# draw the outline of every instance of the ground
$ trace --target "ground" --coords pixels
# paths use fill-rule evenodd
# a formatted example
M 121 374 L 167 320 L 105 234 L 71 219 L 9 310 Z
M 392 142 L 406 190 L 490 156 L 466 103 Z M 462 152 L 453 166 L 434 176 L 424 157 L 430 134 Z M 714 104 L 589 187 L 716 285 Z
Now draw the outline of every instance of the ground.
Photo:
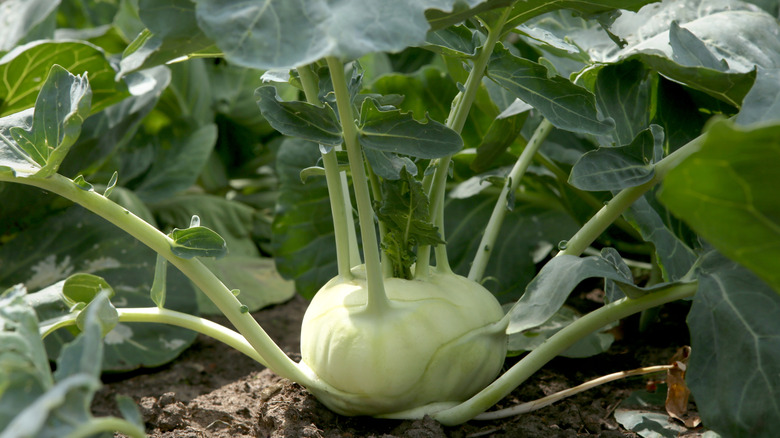
M 649 378 L 637 377 L 601 386 L 532 413 L 500 421 L 472 421 L 456 427 L 445 427 L 428 418 L 418 421 L 403 421 L 345 417 L 334 414 L 321 405 L 301 386 L 280 378 L 242 354 L 204 336 L 199 336 L 194 345 L 175 361 L 163 367 L 119 375 L 104 376 L 105 384 L 94 400 L 93 409 L 96 415 L 119 415 L 114 399 L 118 393 L 132 397 L 139 406 L 150 436 L 162 438 L 229 437 L 407 437 L 411 438 L 444 437 L 572 437 L 586 435 L 606 437 L 638 437 L 615 422 L 613 413 L 619 403 L 633 391 L 646 388 Z M 684 320 L 687 306 L 683 302 L 664 307 L 660 321 L 643 333 L 635 331 L 636 320 L 623 321 L 619 339 L 607 353 L 586 359 L 555 359 L 500 403 L 504 407 L 523 401 L 534 400 L 604 374 L 667 362 L 677 348 L 688 343 Z M 282 349 L 297 359 L 300 323 L 307 304 L 304 299 L 297 297 L 289 302 L 254 313 L 255 317 Z M 217 318 L 217 322 L 228 324 L 226 320 Z

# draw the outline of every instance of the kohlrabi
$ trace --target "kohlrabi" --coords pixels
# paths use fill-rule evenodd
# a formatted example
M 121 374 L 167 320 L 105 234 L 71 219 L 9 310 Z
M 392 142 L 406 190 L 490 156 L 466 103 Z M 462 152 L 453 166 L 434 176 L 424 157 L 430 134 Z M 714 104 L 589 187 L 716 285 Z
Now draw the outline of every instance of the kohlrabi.
M 738 182 L 713 191 L 683 192 L 698 202 L 716 204 L 727 220 L 734 211 L 755 216 L 731 220 L 729 229 L 702 226 L 712 239 L 745 260 L 765 278 L 777 278 L 766 257 L 753 258 L 776 242 L 776 199 L 756 180 L 771 178 L 768 171 L 748 182 L 738 178 L 768 154 L 762 148 L 780 143 L 776 120 L 763 118 L 777 109 L 777 62 L 735 72 L 721 58 L 749 40 L 721 34 L 702 8 L 675 7 L 673 13 L 707 31 L 701 40 L 669 16 L 654 22 L 652 40 L 632 30 L 644 20 L 642 13 L 616 22 L 615 7 L 636 11 L 651 0 L 545 1 L 541 0 L 255 1 L 184 0 L 163 5 L 153 0 L 137 0 L 143 31 L 124 51 L 118 74 L 106 59 L 100 66 L 128 82 L 106 98 L 106 83 L 92 94 L 93 72 L 74 72 L 54 64 L 46 77 L 37 64 L 14 100 L 0 95 L 0 182 L 24 184 L 63 196 L 115 224 L 157 253 L 156 276 L 149 281 L 154 308 L 112 307 L 102 297 L 96 310 L 90 300 L 109 287 L 104 280 L 87 274 L 55 286 L 69 299 L 59 314 L 39 323 L 43 337 L 62 327 L 83 325 L 79 315 L 105 319 L 105 325 L 154 321 L 202 332 L 234 347 L 285 378 L 299 383 L 339 414 L 415 419 L 428 415 L 446 425 L 516 413 L 526 408 L 479 416 L 556 356 L 620 318 L 697 294 L 699 278 L 708 285 L 705 295 L 740 289 L 725 273 L 739 272 L 657 202 L 659 198 L 699 223 L 708 213 L 685 208 L 690 199 L 673 191 L 701 181 L 701 162 Z M 105 157 L 73 179 L 59 173 L 87 118 L 109 105 L 169 81 L 164 64 L 202 56 L 222 56 L 229 65 L 265 71 L 250 110 L 285 152 L 292 140 L 321 159 L 293 172 L 295 179 L 325 178 L 335 241 L 336 267 L 311 301 L 301 326 L 301 362 L 292 361 L 269 337 L 238 298 L 202 261 L 227 253 L 225 240 L 194 216 L 189 227 L 165 233 L 108 198 L 121 179 Z M 555 317 L 579 282 L 592 277 L 604 279 L 605 305 L 574 320 L 531 349 L 519 345 L 527 333 Z M 177 267 L 229 320 L 237 331 L 166 307 L 166 264 Z M 566 216 L 565 239 L 557 247 L 543 238 L 538 215 L 530 217 L 523 243 L 500 234 L 501 226 L 524 203 Z M 366 83 L 374 53 L 394 72 L 389 54 L 422 47 L 437 55 L 414 80 L 407 76 Z M 20 46 L 0 58 L 2 78 L 25 73 L 25 62 L 52 57 L 76 70 L 80 63 L 60 58 L 67 48 L 43 56 L 44 43 Z M 515 254 L 523 254 L 535 275 L 513 279 L 511 300 L 494 297 L 489 262 L 513 272 Z M 729 299 L 709 296 L 696 302 L 699 327 L 710 327 L 716 311 L 741 309 Z M 746 349 L 758 355 L 752 363 L 767 362 L 761 339 L 778 339 L 763 326 L 745 329 Z M 773 26 L 761 38 L 777 37 L 777 20 L 751 6 L 737 18 Z M 446 224 L 463 223 L 458 265 L 449 258 Z M 484 190 L 486 202 L 474 203 L 446 220 L 456 190 L 462 199 Z M 733 246 L 756 221 L 767 227 L 747 252 Z M 705 125 L 704 114 L 735 114 L 744 98 L 748 109 L 737 122 L 722 120 Z M 753 153 L 738 173 L 731 150 L 744 143 Z M 747 290 L 776 304 L 776 296 L 758 279 Z M 750 323 L 755 306 L 732 317 L 728 330 Z M 141 147 L 118 157 L 152 163 L 154 156 Z M 116 121 L 110 116 L 95 125 L 137 126 L 142 118 Z M 717 361 L 715 352 L 701 356 L 728 370 L 743 358 Z M 101 194 L 86 180 L 114 174 Z M 529 353 L 499 376 L 507 354 Z M 613 245 L 646 259 L 637 263 L 624 261 Z M 777 369 L 767 365 L 766 387 L 777 389 Z M 649 279 L 642 287 L 636 286 L 629 263 Z M 655 187 L 669 176 L 676 185 L 665 186 L 656 199 Z M 13 245 L 14 234 L 2 231 L 0 245 Z M 522 245 L 522 250 L 500 254 L 509 245 Z M 144 135 L 152 137 L 158 127 L 150 122 Z M 105 146 L 91 138 L 81 148 Z M 124 138 L 112 130 L 106 143 Z M 704 152 L 716 157 L 690 163 Z M 646 42 L 664 50 L 644 50 Z M 766 125 L 744 127 L 745 120 Z M 308 234 L 291 237 L 308 242 Z

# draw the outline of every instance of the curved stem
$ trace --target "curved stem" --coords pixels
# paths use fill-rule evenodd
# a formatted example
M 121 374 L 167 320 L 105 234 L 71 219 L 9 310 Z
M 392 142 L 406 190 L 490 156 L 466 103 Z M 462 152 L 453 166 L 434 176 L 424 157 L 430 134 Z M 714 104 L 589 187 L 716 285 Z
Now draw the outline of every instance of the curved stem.
M 247 340 L 238 333 L 228 328 L 207 319 L 180 312 L 162 308 L 150 307 L 148 308 L 118 308 L 117 310 L 120 322 L 136 322 L 161 323 L 185 328 L 211 337 L 241 352 L 267 367 L 267 363 L 261 354 L 257 352 Z M 51 321 L 44 321 L 39 328 L 43 339 L 57 329 L 76 324 L 77 312 Z
M 241 312 L 242 304 L 216 276 L 196 258 L 184 259 L 177 256 L 171 251 L 172 240 L 164 234 L 126 209 L 95 192 L 83 190 L 69 179 L 58 174 L 45 178 L 31 177 L 19 178 L 6 174 L 0 174 L 0 181 L 20 183 L 37 187 L 57 194 L 79 204 L 117 226 L 137 239 L 165 258 L 176 267 L 206 294 L 247 340 L 266 359 L 269 368 L 281 376 L 305 385 L 310 384 L 312 379 L 301 371 L 298 367 L 273 341 L 249 313 Z
M 640 185 L 624 189 L 616 195 L 602 208 L 568 241 L 564 250 L 560 251 L 557 255 L 580 255 L 627 209 L 640 197 L 663 179 L 667 173 L 681 161 L 698 150 L 704 136 L 699 136 L 655 164 L 653 178 L 645 183 Z
M 95 436 L 102 433 L 113 432 L 117 432 L 132 438 L 146 438 L 145 431 L 134 424 L 124 419 L 113 417 L 98 417 L 92 419 L 88 422 L 77 427 L 71 432 L 64 437 L 67 438 L 85 438 Z
M 376 232 L 374 221 L 374 216 L 361 148 L 358 142 L 358 134 L 352 109 L 352 105 L 342 62 L 334 57 L 326 58 L 332 80 L 345 143 L 349 161 L 358 212 L 366 271 L 367 295 L 366 311 L 380 313 L 383 308 L 389 306 L 389 302 L 385 293 Z
M 506 8 L 495 24 L 489 29 L 487 38 L 477 57 L 464 85 L 464 91 L 455 98 L 446 125 L 458 133 L 462 131 L 469 112 L 477 94 L 494 48 L 500 37 L 503 26 L 511 12 L 511 8 Z M 423 184 L 426 188 L 430 184 L 429 192 L 432 222 L 439 225 L 443 234 L 444 198 L 446 187 L 446 182 L 449 171 L 451 156 L 439 159 L 432 179 L 426 179 Z M 436 266 L 446 271 L 451 271 L 445 245 L 437 245 L 436 252 Z M 418 260 L 424 256 L 428 250 L 419 252 Z
M 521 180 L 524 175 L 537 151 L 552 129 L 552 124 L 544 118 L 537 128 L 508 175 L 505 183 L 496 203 L 483 235 L 467 278 L 477 282 L 481 281 L 496 240 L 509 207 L 509 196 L 516 192 Z
M 335 149 L 333 148 L 326 152 L 321 147 L 322 155 L 333 221 L 336 246 L 338 275 L 347 280 L 352 279 L 349 228 L 347 222 L 352 217 L 345 201 L 344 191 L 342 185 L 342 179 L 338 167 Z M 297 69 L 303 87 L 307 102 L 314 105 L 321 106 L 318 94 L 318 81 L 308 65 Z
M 469 420 L 491 407 L 555 357 L 585 336 L 611 323 L 638 312 L 666 303 L 693 296 L 699 286 L 696 282 L 680 284 L 670 288 L 635 299 L 624 298 L 585 315 L 556 333 L 540 346 L 533 350 L 490 385 L 468 400 L 454 407 L 430 414 L 435 419 L 445 425 L 456 425 Z

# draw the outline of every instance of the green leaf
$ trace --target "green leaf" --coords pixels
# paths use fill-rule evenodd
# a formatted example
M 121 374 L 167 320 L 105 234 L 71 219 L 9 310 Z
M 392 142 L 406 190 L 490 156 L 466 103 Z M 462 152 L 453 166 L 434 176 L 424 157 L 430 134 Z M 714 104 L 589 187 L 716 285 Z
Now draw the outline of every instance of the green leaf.
M 167 289 L 167 260 L 162 255 L 158 254 L 155 266 L 154 278 L 150 290 L 150 296 L 152 300 L 158 308 L 164 308 Z
M 0 112 L 0 117 L 35 106 L 37 95 L 44 83 L 42 79 L 48 76 L 51 67 L 56 64 L 75 75 L 88 76 L 92 92 L 91 111 L 95 113 L 128 96 L 127 88 L 123 82 L 114 81 L 115 72 L 105 54 L 101 49 L 91 44 L 82 42 L 68 42 L 37 41 L 18 47 L 0 58 Z
M 634 60 L 629 60 L 617 64 L 605 66 L 598 71 L 594 91 L 599 109 L 606 115 L 616 121 L 615 131 L 611 133 L 613 142 L 618 146 L 628 145 L 644 130 L 649 126 L 653 111 L 653 94 L 655 85 L 657 81 L 657 75 L 651 74 L 641 62 Z
M 705 425 L 724 436 L 772 436 L 780 425 L 780 326 L 776 323 L 780 317 L 780 297 L 764 282 L 747 270 L 713 251 L 703 256 L 700 268 L 699 285 L 688 319 L 691 335 L 691 355 L 686 379 L 694 397 Z
M 680 27 L 676 21 L 672 21 L 669 31 L 669 38 L 674 61 L 682 65 L 696 65 L 719 71 L 726 71 L 729 67 L 727 62 L 723 59 L 718 60 L 705 44 L 697 36 L 687 29 Z
M 557 312 L 541 325 L 535 328 L 515 333 L 508 337 L 508 350 L 512 356 L 535 349 L 553 335 L 582 316 L 571 307 L 563 306 Z M 559 356 L 574 358 L 581 358 L 606 352 L 616 338 L 606 331 L 618 324 L 614 322 L 600 331 L 590 333 L 563 352 Z
M 505 153 L 508 147 L 518 140 L 522 140 L 520 133 L 529 114 L 528 110 L 530 106 L 519 101 L 522 107 L 519 112 L 505 117 L 503 113 L 493 121 L 484 137 L 476 149 L 476 156 L 470 165 L 471 169 L 478 173 L 482 172 L 488 169 L 498 157 Z
M 523 23 L 531 18 L 548 12 L 560 9 L 571 9 L 586 14 L 591 15 L 610 11 L 615 9 L 632 10 L 636 10 L 649 3 L 651 3 L 656 0 L 590 0 L 586 1 L 576 0 L 524 0 L 526 1 L 516 2 L 511 11 L 504 28 L 505 31 L 512 29 L 518 25 Z
M 51 38 L 54 32 L 54 23 L 51 23 L 52 15 L 56 14 L 60 1 L 56 0 L 8 0 L 0 4 L 0 16 L 4 17 L 3 31 L 0 35 L 0 53 L 12 50 L 14 46 L 38 39 Z
M 45 302 L 35 308 L 41 321 L 56 318 L 68 313 L 69 308 L 61 299 L 63 280 L 75 273 L 86 273 L 104 278 L 108 284 L 114 285 L 116 294 L 112 301 L 119 307 L 148 307 L 154 305 L 149 294 L 153 278 L 156 254 L 138 241 L 125 233 L 118 233 L 115 226 L 80 207 L 74 205 L 63 212 L 49 215 L 45 220 L 14 235 L 13 239 L 0 247 L 0 258 L 3 262 L 3 268 L 0 272 L 0 288 L 23 282 L 30 291 L 50 290 L 47 294 L 60 302 Z M 179 355 L 195 338 L 195 333 L 189 330 L 162 324 L 142 323 L 119 323 L 106 337 L 106 351 L 102 365 L 104 370 L 125 371 L 143 367 L 154 367 L 168 362 Z M 169 267 L 167 289 L 166 308 L 197 315 L 195 291 L 191 283 L 176 269 Z M 55 358 L 64 344 L 72 340 L 73 336 L 68 330 L 59 330 L 46 337 L 46 347 L 51 358 Z M 112 198 L 126 191 L 117 187 Z
M 298 292 L 305 297 L 312 297 L 320 287 L 337 274 L 335 243 L 332 218 L 326 182 L 323 178 L 309 178 L 304 185 L 300 179 L 300 169 L 315 165 L 321 156 L 316 144 L 297 139 L 288 138 L 281 143 L 276 161 L 276 171 L 279 177 L 279 195 L 272 227 L 272 249 L 278 270 L 285 278 L 294 279 Z
M 404 171 L 412 175 L 417 175 L 418 171 L 417 167 L 413 161 L 408 158 L 391 153 L 372 149 L 364 149 L 364 154 L 370 165 L 373 172 L 382 178 L 390 180 L 397 180 L 401 178 L 401 172 Z
M 79 303 L 89 304 L 99 294 L 105 290 L 109 299 L 116 295 L 112 287 L 101 277 L 95 275 L 84 273 L 72 274 L 67 278 L 62 286 L 62 295 L 66 303 L 71 307 Z
M 476 55 L 477 50 L 481 45 L 478 33 L 464 25 L 458 25 L 428 32 L 426 39 L 426 48 L 439 52 L 447 56 L 452 56 L 466 58 L 472 57 Z
M 577 161 L 572 169 L 568 182 L 581 190 L 598 191 L 618 190 L 642 184 L 653 178 L 654 174 L 654 164 L 663 157 L 663 147 L 664 137 L 662 129 L 657 125 L 651 125 L 651 127 L 640 132 L 638 136 L 628 145 L 616 147 L 601 147 L 596 150 L 588 152 Z
M 780 69 L 768 69 L 758 68 L 756 80 L 753 86 L 743 100 L 741 110 L 735 120 L 737 124 L 744 125 L 748 125 L 754 123 L 774 121 L 780 120 L 780 89 L 777 85 L 780 81 Z
M 43 168 L 36 174 L 46 177 L 56 172 L 60 164 L 80 134 L 83 121 L 89 114 L 92 96 L 89 82 L 85 76 L 74 76 L 58 65 L 53 65 L 36 101 L 31 128 L 13 127 L 8 129 L 18 146 Z
M 198 226 L 185 229 L 175 229 L 169 234 L 173 241 L 171 245 L 171 249 L 174 254 L 181 258 L 190 259 L 194 257 L 223 257 L 227 252 L 227 247 L 225 241 L 220 235 L 206 227 Z
M 536 273 L 536 263 L 547 257 L 558 242 L 571 236 L 579 227 L 572 217 L 563 211 L 545 206 L 530 204 L 521 204 L 507 214 L 492 252 L 492 258 L 486 269 L 484 286 L 490 290 L 503 303 L 517 300 Z M 465 199 L 448 198 L 445 205 L 445 234 L 448 254 L 453 271 L 462 275 L 467 275 L 476 251 L 480 250 L 479 246 L 482 235 L 496 201 L 496 197 L 482 194 Z
M 258 105 L 264 117 L 274 129 L 285 135 L 296 137 L 322 144 L 332 146 L 340 145 L 342 141 L 341 128 L 332 109 L 326 106 L 320 107 L 304 102 L 297 101 L 291 102 L 284 102 L 280 100 L 274 86 L 265 86 L 257 89 L 255 93 Z
M 556 127 L 573 132 L 600 134 L 607 134 L 615 128 L 613 119 L 601 119 L 598 113 L 593 93 L 557 75 L 549 77 L 547 68 L 535 62 L 512 55 L 507 49 L 502 46 L 496 48 L 487 68 L 487 73 L 490 78 L 522 100 L 535 108 Z
M 780 177 L 771 163 L 777 163 L 780 158 L 780 125 L 759 126 L 754 128 L 743 128 L 726 121 L 719 121 L 710 127 L 699 150 L 682 162 L 667 175 L 664 181 L 660 199 L 674 214 L 686 221 L 697 233 L 727 256 L 749 268 L 780 294 L 780 273 L 778 261 L 780 257 L 780 205 L 777 201 L 777 189 L 780 185 Z
M 437 229 L 430 221 L 429 200 L 423 189 L 422 184 L 402 168 L 399 180 L 382 180 L 382 201 L 376 210 L 377 218 L 387 226 L 387 233 L 382 242 L 382 248 L 392 262 L 394 277 L 411 279 L 411 267 L 416 261 L 414 250 L 419 245 L 435 245 L 444 243 Z
M 403 113 L 399 110 L 383 110 L 377 107 L 377 103 L 372 99 L 366 99 L 362 104 L 358 140 L 364 148 L 407 155 L 417 158 L 438 158 L 453 154 L 462 148 L 463 142 L 458 133 L 442 124 L 428 118 L 425 123 L 421 123 L 414 119 L 410 113 Z
M 347 60 L 354 59 L 371 52 L 397 52 L 407 47 L 424 43 L 429 26 L 424 13 L 428 9 L 451 11 L 457 2 L 453 0 L 402 0 L 391 2 L 380 0 L 352 0 L 340 2 L 329 2 L 321 0 L 258 0 L 225 2 L 217 0 L 196 0 L 199 25 L 207 35 L 213 39 L 229 61 L 235 64 L 262 69 L 281 68 L 293 68 L 312 63 L 326 56 L 332 56 Z M 484 0 L 467 0 L 458 2 L 473 7 Z
M 25 177 L 36 173 L 40 170 L 41 166 L 30 157 L 11 137 L 10 129 L 18 127 L 28 130 L 32 122 L 33 109 L 29 109 L 0 119 L 0 172 L 6 172 L 16 176 Z

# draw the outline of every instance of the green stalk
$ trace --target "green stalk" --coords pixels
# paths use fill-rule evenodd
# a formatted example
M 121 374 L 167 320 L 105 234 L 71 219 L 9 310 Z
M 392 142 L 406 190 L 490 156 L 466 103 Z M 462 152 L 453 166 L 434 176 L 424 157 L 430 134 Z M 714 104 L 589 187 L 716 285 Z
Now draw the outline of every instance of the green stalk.
M 334 90 L 350 167 L 357 206 L 363 247 L 368 291 L 367 296 L 366 311 L 379 314 L 389 305 L 384 286 L 375 226 L 374 221 L 374 216 L 365 169 L 362 150 L 358 142 L 358 134 L 352 109 L 352 105 L 342 62 L 332 56 L 326 59 L 329 68 Z
M 557 255 L 580 255 L 627 209 L 640 197 L 663 179 L 667 173 L 681 161 L 698 150 L 704 136 L 699 136 L 655 164 L 653 178 L 645 183 L 640 185 L 624 189 L 616 195 L 603 207 L 569 240 Z
M 252 346 L 243 336 L 228 328 L 207 319 L 185 313 L 157 307 L 147 308 L 117 308 L 119 322 L 144 322 L 161 323 L 184 328 L 206 335 L 229 346 L 255 360 L 264 366 L 268 367 L 267 361 Z M 77 312 L 60 318 L 42 322 L 40 326 L 41 337 L 44 338 L 58 329 L 76 324 Z
M 323 152 L 322 155 L 334 227 L 337 257 L 338 275 L 346 280 L 352 280 L 350 247 L 349 242 L 357 237 L 350 237 L 347 222 L 351 216 L 351 212 L 345 200 L 341 177 L 338 167 L 335 149 L 331 148 L 328 152 Z M 297 69 L 305 94 L 308 103 L 318 106 L 322 106 L 318 96 L 318 80 L 308 65 Z
M 552 129 L 552 124 L 545 118 L 537 128 L 508 175 L 505 183 L 496 203 L 480 243 L 467 278 L 480 283 L 503 222 L 507 212 L 509 203 L 508 199 L 517 189 L 534 156 Z
M 165 258 L 175 266 L 206 294 L 255 349 L 266 359 L 268 366 L 281 376 L 305 385 L 312 383 L 312 379 L 303 373 L 298 367 L 273 341 L 249 313 L 241 312 L 242 304 L 216 276 L 196 258 L 184 259 L 177 256 L 171 251 L 172 240 L 161 232 L 126 209 L 93 191 L 86 191 L 80 188 L 71 180 L 58 174 L 45 178 L 35 177 L 19 178 L 6 174 L 0 174 L 0 181 L 14 182 L 37 187 L 55 193 L 84 207 L 114 224 L 140 241 Z
M 511 12 L 511 8 L 506 8 L 501 16 L 493 26 L 489 28 L 487 38 L 477 57 L 464 85 L 464 91 L 455 97 L 446 125 L 458 133 L 461 133 L 472 105 L 475 99 L 492 53 L 500 37 L 503 26 Z M 436 165 L 436 169 L 432 180 L 423 181 L 427 189 L 430 183 L 429 192 L 432 222 L 438 226 L 443 238 L 444 197 L 451 156 L 440 158 Z M 451 272 L 445 245 L 436 245 L 436 264 L 438 270 Z M 429 249 L 423 247 L 418 253 L 418 261 L 429 256 Z
M 600 329 L 605 326 L 635 313 L 670 302 L 694 296 L 699 284 L 694 282 L 682 284 L 635 299 L 624 298 L 587 314 L 556 333 L 540 346 L 533 350 L 490 385 L 468 400 L 454 407 L 430 414 L 431 417 L 447 426 L 459 424 L 469 420 L 485 411 L 498 402 L 556 356 L 587 335 Z
M 117 432 L 132 438 L 144 438 L 147 436 L 144 430 L 132 423 L 124 419 L 113 417 L 98 417 L 92 419 L 87 423 L 78 426 L 71 432 L 64 437 L 67 438 L 85 438 L 94 436 L 105 433 L 112 433 Z

